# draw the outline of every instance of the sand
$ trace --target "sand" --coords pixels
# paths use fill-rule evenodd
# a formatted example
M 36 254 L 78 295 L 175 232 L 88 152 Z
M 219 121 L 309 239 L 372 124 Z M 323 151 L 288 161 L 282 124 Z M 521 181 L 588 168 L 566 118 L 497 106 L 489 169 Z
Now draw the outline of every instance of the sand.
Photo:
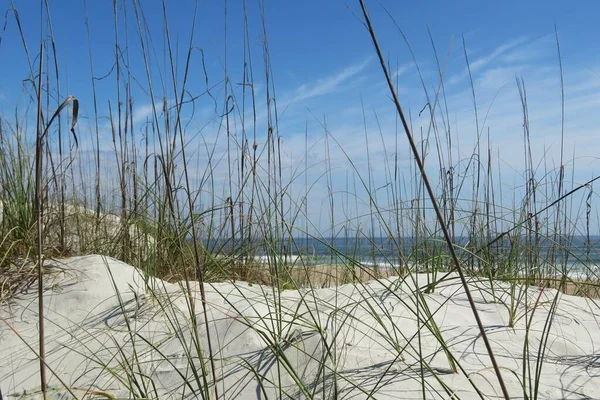
M 301 287 L 323 288 L 341 285 L 347 283 L 364 283 L 375 279 L 388 278 L 398 274 L 398 270 L 390 268 L 377 268 L 361 266 L 354 266 L 353 268 L 341 264 L 335 265 L 330 265 L 324 264 L 304 266 L 298 263 L 284 267 L 279 278 L 280 282 L 280 286 L 297 288 Z M 275 280 L 273 278 L 272 268 L 266 263 L 254 263 L 243 269 L 243 264 L 230 266 L 229 271 L 234 272 L 234 276 L 247 278 L 243 280 L 269 285 L 272 285 Z
M 362 284 L 347 284 L 336 288 L 287 290 L 278 295 L 269 287 L 241 282 L 206 285 L 207 317 L 213 348 L 219 398 L 365 399 L 369 394 L 378 399 L 421 399 L 423 378 L 426 398 L 450 398 L 452 393 L 462 399 L 480 398 L 472 385 L 476 385 L 485 398 L 501 398 L 499 388 L 466 298 L 455 278 L 424 297 L 431 311 L 442 305 L 434 318 L 444 339 L 464 370 L 454 374 L 438 341 L 426 327 L 418 337 L 412 283 L 391 277 Z M 45 293 L 46 315 L 46 344 L 50 399 L 70 399 L 65 384 L 80 399 L 91 389 L 95 398 L 139 398 L 143 396 L 164 399 L 200 398 L 199 385 L 194 377 L 200 372 L 189 309 L 180 285 L 152 279 L 153 293 L 147 291 L 137 269 L 105 256 L 84 256 L 51 263 Z M 539 382 L 538 398 L 600 398 L 600 308 L 591 300 L 561 294 L 547 342 L 546 354 Z M 532 317 L 522 306 L 516 314 L 521 317 L 513 328 L 508 327 L 507 305 L 494 300 L 485 281 L 471 283 L 477 306 L 512 398 L 522 398 L 523 350 L 527 322 L 532 321 L 528 336 L 532 355 L 537 353 L 543 330 L 556 290 L 529 289 L 529 305 L 538 304 Z M 0 308 L 0 387 L 4 399 L 41 398 L 37 357 L 37 312 L 36 287 L 31 288 Z M 201 304 L 196 300 L 201 353 L 209 354 Z M 422 370 L 417 356 L 419 343 L 430 369 Z M 426 283 L 426 275 L 417 275 L 420 285 Z M 273 351 L 279 351 L 282 362 L 277 363 Z M 497 284 L 497 296 L 507 284 Z M 535 374 L 536 366 L 534 361 L 528 368 Z M 198 299 L 197 283 L 191 286 Z

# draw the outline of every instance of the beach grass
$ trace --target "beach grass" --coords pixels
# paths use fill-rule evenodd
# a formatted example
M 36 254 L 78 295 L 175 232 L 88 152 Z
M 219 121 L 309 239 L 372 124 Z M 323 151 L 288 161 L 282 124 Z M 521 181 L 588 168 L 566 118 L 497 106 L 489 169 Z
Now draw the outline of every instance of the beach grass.
M 114 2 L 112 27 L 106 29 L 118 50 L 112 73 L 100 79 L 92 46 L 88 45 L 91 99 L 66 92 L 67 72 L 57 53 L 48 2 L 41 8 L 47 32 L 36 55 L 23 48 L 30 70 L 25 78 L 35 96 L 14 120 L 0 114 L 0 299 L 1 337 L 9 335 L 38 363 L 37 384 L 19 393 L 17 398 L 248 398 L 336 399 L 341 398 L 547 398 L 548 394 L 569 397 L 598 386 L 596 333 L 600 284 L 597 267 L 598 245 L 591 229 L 596 213 L 595 177 L 577 183 L 563 149 L 557 168 L 532 158 L 525 82 L 517 80 L 523 118 L 523 153 L 525 169 L 508 197 L 489 135 L 477 117 L 476 141 L 466 155 L 452 144 L 443 69 L 432 41 L 439 76 L 433 92 L 423 83 L 430 120 L 417 129 L 404 108 L 376 37 L 377 21 L 371 21 L 363 0 L 360 9 L 399 121 L 394 143 L 386 143 L 382 133 L 364 123 L 367 169 L 360 167 L 328 127 L 326 118 L 314 118 L 323 139 L 309 146 L 307 133 L 301 160 L 291 167 L 284 152 L 275 89 L 263 2 L 259 27 L 251 26 L 245 17 L 242 84 L 234 88 L 226 59 L 221 77 L 207 76 L 204 52 L 195 46 L 195 10 L 183 58 L 170 33 L 167 0 L 154 9 L 140 2 Z M 106 297 L 85 314 L 63 315 L 54 308 L 65 290 L 87 282 L 100 285 Z M 216 107 L 205 120 L 214 137 L 190 126 L 195 104 L 188 94 L 199 86 Z M 30 368 L 21 373 L 7 353 L 0 353 L 8 366 L 0 377 L 0 395 L 25 389 L 15 384 L 31 384 Z M 38 319 L 36 335 L 19 331 L 11 313 L 12 307 Z M 553 381 L 570 369 L 587 371 L 586 381 L 555 388 Z M 333 152 L 343 155 L 347 182 L 341 193 L 334 182 Z M 103 114 L 98 88 L 109 81 L 117 89 Z M 143 123 L 134 118 L 134 102 L 145 102 L 151 110 Z M 389 184 L 380 190 L 374 177 L 374 163 L 381 163 Z M 161 13 L 165 24 L 157 30 L 149 26 L 144 15 L 149 12 Z M 86 368 L 76 378 L 63 372 L 65 364 L 77 362 Z M 139 57 L 144 72 L 134 76 L 128 68 L 129 57 Z M 250 46 L 249 28 L 262 31 L 260 48 Z M 164 40 L 164 56 L 158 57 L 149 31 Z M 389 153 L 372 155 L 368 145 L 380 139 Z M 22 307 L 32 290 L 37 290 L 35 310 Z M 20 37 L 26 37 L 13 4 L 10 11 Z M 133 85 L 144 86 L 146 98 L 132 95 Z M 397 159 L 407 149 L 410 161 L 406 169 Z M 87 4 L 84 0 L 85 35 L 90 36 Z M 313 146 L 322 146 L 323 160 L 314 160 Z M 311 192 L 321 185 L 327 195 L 316 199 Z M 475 86 L 471 78 L 474 112 L 478 116 Z M 159 83 L 153 73 L 156 68 L 167 78 Z M 135 53 L 128 41 L 136 39 L 139 47 Z M 557 35 L 558 62 L 562 74 L 559 39 Z M 89 321 L 104 318 L 102 328 Z M 465 64 L 471 72 L 463 38 Z M 312 209 L 323 210 L 317 219 Z M 461 320 L 447 321 L 445 314 Z

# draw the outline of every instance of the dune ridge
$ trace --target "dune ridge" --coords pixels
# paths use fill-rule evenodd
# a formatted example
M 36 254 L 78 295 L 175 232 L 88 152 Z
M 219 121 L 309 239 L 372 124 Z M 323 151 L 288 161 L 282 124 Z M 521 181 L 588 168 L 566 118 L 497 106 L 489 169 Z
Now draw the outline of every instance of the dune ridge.
M 219 395 L 223 398 L 285 397 L 306 399 L 307 393 L 318 398 L 363 398 L 367 392 L 381 399 L 421 398 L 421 378 L 426 380 L 427 398 L 480 398 L 469 379 L 489 398 L 502 397 L 460 283 L 453 276 L 424 298 L 432 311 L 441 305 L 434 318 L 463 371 L 454 373 L 438 340 L 428 328 L 421 328 L 420 345 L 425 365 L 421 371 L 417 332 L 421 323 L 415 318 L 414 283 L 425 284 L 427 276 L 420 274 L 405 279 L 392 277 L 359 285 L 350 284 L 324 289 L 285 290 L 278 297 L 273 288 L 244 282 L 206 284 L 207 304 Z M 193 356 L 193 330 L 184 285 L 151 278 L 147 283 L 137 269 L 109 257 L 94 255 L 49 262 L 45 301 L 47 305 L 47 356 L 51 399 L 68 398 L 64 384 L 83 395 L 87 389 L 118 398 L 128 398 L 132 392 L 121 379 L 131 374 L 147 384 L 149 392 L 161 399 L 196 398 L 201 389 L 195 385 L 193 368 L 200 371 L 199 359 Z M 600 307 L 591 300 L 561 294 L 549 334 L 547 353 L 541 374 L 539 391 L 541 398 L 600 398 L 599 328 Z M 486 280 L 473 280 L 470 285 L 510 392 L 514 398 L 522 398 L 522 356 L 527 322 L 531 324 L 528 337 L 534 352 L 543 338 L 544 323 L 557 291 L 532 288 L 527 292 L 529 309 L 520 306 L 518 323 L 510 329 L 505 305 L 507 284 L 495 282 L 496 301 Z M 37 341 L 35 290 L 34 286 L 0 309 L 4 322 L 0 327 L 0 388 L 4 394 L 18 398 L 40 398 L 38 371 L 39 363 L 32 349 Z M 208 345 L 203 327 L 198 329 L 203 357 L 208 358 Z M 397 337 L 402 348 L 396 351 L 388 338 Z M 201 317 L 200 300 L 195 298 L 195 313 Z M 199 296 L 197 283 L 191 283 L 193 297 Z

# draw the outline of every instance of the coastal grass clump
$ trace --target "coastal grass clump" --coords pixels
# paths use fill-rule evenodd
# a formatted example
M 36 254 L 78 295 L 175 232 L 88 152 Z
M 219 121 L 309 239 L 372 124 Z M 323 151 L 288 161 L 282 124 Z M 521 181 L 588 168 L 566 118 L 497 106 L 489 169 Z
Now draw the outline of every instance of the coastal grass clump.
M 364 124 L 367 168 L 362 169 L 328 128 L 326 120 L 315 119 L 323 138 L 310 146 L 306 134 L 304 153 L 297 165 L 288 166 L 273 81 L 264 4 L 259 3 L 261 45 L 251 46 L 247 5 L 243 1 L 244 29 L 243 70 L 238 87 L 225 59 L 221 77 L 208 76 L 204 51 L 196 45 L 197 8 L 191 15 L 189 37 L 173 39 L 168 14 L 171 4 L 163 0 L 157 10 L 140 2 L 113 2 L 112 26 L 106 32 L 116 50 L 111 71 L 106 77 L 97 71 L 86 0 L 82 4 L 88 48 L 91 99 L 64 92 L 69 77 L 57 51 L 49 5 L 42 7 L 44 32 L 37 55 L 23 47 L 30 70 L 23 83 L 36 95 L 14 121 L 0 113 L 0 306 L 8 305 L 36 286 L 39 291 L 39 347 L 27 344 L 40 362 L 40 392 L 45 399 L 61 389 L 74 398 L 116 398 L 107 387 L 118 386 L 132 398 L 159 399 L 171 392 L 171 398 L 236 398 L 253 381 L 259 397 L 327 399 L 359 394 L 365 398 L 385 396 L 386 386 L 403 379 L 416 384 L 417 398 L 458 398 L 458 382 L 479 397 L 514 397 L 505 383 L 516 378 L 521 398 L 542 398 L 540 382 L 555 339 L 554 324 L 565 293 L 596 301 L 600 296 L 598 241 L 592 231 L 595 208 L 594 176 L 584 183 L 569 177 L 564 153 L 556 170 L 532 158 L 525 82 L 516 80 L 521 102 L 516 107 L 523 117 L 523 155 L 526 167 L 509 205 L 490 139 L 477 119 L 475 144 L 466 154 L 453 147 L 448 112 L 437 112 L 448 101 L 444 88 L 444 70 L 434 49 L 439 76 L 432 93 L 420 74 L 431 117 L 418 135 L 397 91 L 364 1 L 359 7 L 393 102 L 399 128 L 393 145 Z M 45 355 L 44 325 L 67 335 L 67 330 L 44 316 L 43 298 L 54 286 L 43 277 L 63 273 L 61 262 L 98 253 L 138 268 L 142 290 L 122 286 L 110 261 L 102 257 L 110 277 L 118 325 L 89 333 L 90 342 L 74 339 L 65 347 L 69 352 L 83 347 L 91 369 L 104 387 L 47 386 L 60 375 L 51 355 Z M 491 368 L 474 373 L 458 350 L 460 343 L 442 315 L 458 299 L 467 305 Z M 518 371 L 508 371 L 495 358 L 499 350 L 479 309 L 498 305 L 507 331 L 524 332 Z M 369 361 L 364 370 L 347 370 L 348 350 L 363 342 L 372 343 L 382 362 Z M 347 177 L 344 191 L 335 189 L 333 154 L 342 154 Z M 252 355 L 231 355 L 228 346 L 243 339 L 254 346 Z M 162 367 L 171 369 L 176 387 L 165 388 L 157 373 Z M 373 163 L 381 163 L 388 185 L 376 187 Z M 7 15 L 17 23 L 17 34 L 32 41 L 22 29 L 15 4 Z M 151 11 L 162 15 L 162 27 L 150 27 L 145 16 Z M 386 150 L 375 158 L 368 145 L 380 139 Z M 408 171 L 401 171 L 398 154 L 408 150 Z M 209 104 L 212 115 L 195 116 L 196 108 Z M 97 88 L 110 83 L 112 90 L 106 100 Z M 146 103 L 148 111 L 140 120 L 135 107 Z M 314 161 L 313 149 L 320 145 L 324 159 Z M 157 37 L 164 43 L 162 59 L 155 50 Z M 313 219 L 312 208 L 322 210 L 318 221 Z M 134 70 L 130 60 L 139 59 L 140 70 Z M 323 198 L 316 197 L 317 187 L 325 188 Z M 201 119 L 202 129 L 189 122 Z M 465 45 L 465 64 L 471 73 Z M 181 349 L 175 357 L 166 350 Z M 475 88 L 471 81 L 476 116 Z

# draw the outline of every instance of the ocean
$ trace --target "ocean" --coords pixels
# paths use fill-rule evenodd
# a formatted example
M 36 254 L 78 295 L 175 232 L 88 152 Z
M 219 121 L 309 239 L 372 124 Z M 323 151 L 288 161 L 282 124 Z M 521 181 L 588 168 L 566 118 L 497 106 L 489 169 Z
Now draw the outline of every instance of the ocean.
M 272 241 L 267 244 L 263 240 L 245 241 L 222 239 L 205 240 L 205 245 L 214 254 L 231 254 L 261 258 L 277 255 L 284 260 L 297 261 L 301 256 L 303 265 L 320 265 L 325 264 L 352 263 L 383 268 L 398 268 L 404 265 L 419 265 L 425 268 L 434 267 L 442 269 L 452 263 L 448 248 L 442 237 L 417 238 L 409 237 L 340 237 L 330 238 L 298 237 Z M 488 247 L 485 243 L 470 243 L 468 237 L 455 238 L 454 246 L 457 257 L 473 268 L 481 268 L 486 265 L 499 268 L 517 265 L 519 269 L 537 269 L 549 272 L 565 272 L 571 275 L 600 275 L 600 236 L 574 236 L 559 238 L 546 237 L 510 239 L 506 235 Z

